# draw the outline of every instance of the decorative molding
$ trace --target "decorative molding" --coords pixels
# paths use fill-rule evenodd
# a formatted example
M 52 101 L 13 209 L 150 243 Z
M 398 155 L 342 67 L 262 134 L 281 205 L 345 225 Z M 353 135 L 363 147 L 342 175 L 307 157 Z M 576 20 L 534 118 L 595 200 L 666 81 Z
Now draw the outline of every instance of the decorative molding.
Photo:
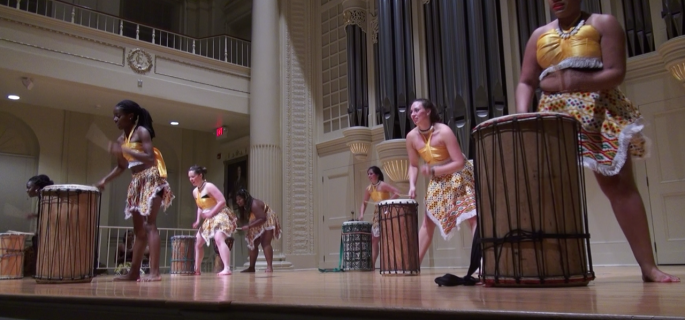
M 406 148 L 406 139 L 393 139 L 391 140 L 387 140 L 378 144 L 376 148 L 378 155 L 383 167 L 383 171 L 396 183 L 404 183 L 408 182 L 408 156 Z
M 634 57 L 628 59 L 625 78 L 624 77 L 624 82 L 640 81 L 641 79 L 657 76 L 663 76 L 668 72 L 664 67 L 661 56 L 656 52 L 652 52 L 650 53 L 641 55 Z
M 283 252 L 290 255 L 312 255 L 316 253 L 314 211 L 314 150 L 315 107 L 313 101 L 314 97 L 307 80 L 312 78 L 312 67 L 311 32 L 312 28 L 310 19 L 311 3 L 307 0 L 288 0 L 285 5 L 288 24 L 284 31 L 285 35 L 284 47 L 285 65 L 283 69 L 285 77 L 284 90 L 284 120 L 283 124 L 284 136 L 284 173 L 283 189 L 284 203 L 283 207 L 286 233 Z
M 0 38 L 0 40 L 12 43 L 52 52 L 89 60 L 113 65 L 125 67 L 125 47 L 116 45 L 101 41 L 69 33 L 31 24 L 10 19 L 4 17 L 0 17 L 0 21 L 4 21 L 52 33 L 62 35 L 76 39 L 122 50 L 121 51 L 121 61 L 114 62 L 64 51 L 41 46 L 5 38 Z
M 229 160 L 249 155 L 249 147 L 244 147 L 246 148 L 235 149 L 227 155 L 225 160 Z
M 378 41 L 379 25 L 378 17 L 377 13 L 373 13 L 369 16 L 371 16 L 369 24 L 370 25 L 371 35 L 372 40 L 374 44 L 379 42 Z
M 344 24 L 345 28 L 349 25 L 356 25 L 360 28 L 366 33 L 367 31 L 367 23 L 366 16 L 367 14 L 365 10 L 358 8 L 352 8 L 348 9 L 343 12 Z
M 139 48 L 131 50 L 128 55 L 126 59 L 130 68 L 135 72 L 140 74 L 144 74 L 150 71 L 153 65 L 151 55 L 145 51 Z
M 250 78 L 244 75 L 238 74 L 233 72 L 229 72 L 214 68 L 212 68 L 171 58 L 163 56 L 155 55 L 154 73 L 160 75 L 182 80 L 205 85 L 223 89 L 232 91 L 237 92 L 249 94 L 249 91 L 238 90 L 233 88 L 227 87 L 205 82 L 198 81 L 180 77 L 173 75 L 161 72 L 158 68 L 159 64 L 156 60 L 164 60 L 185 65 L 200 69 L 203 69 L 208 71 L 230 76 Z
M 335 139 L 316 144 L 317 154 L 319 157 L 331 155 L 335 154 L 349 151 L 349 147 L 347 145 L 347 139 L 343 137 Z

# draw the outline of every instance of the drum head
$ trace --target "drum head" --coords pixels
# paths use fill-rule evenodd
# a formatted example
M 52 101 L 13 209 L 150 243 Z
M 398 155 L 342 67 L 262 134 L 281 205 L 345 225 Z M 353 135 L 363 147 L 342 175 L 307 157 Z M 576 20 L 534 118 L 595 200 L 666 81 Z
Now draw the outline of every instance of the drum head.
M 404 204 L 408 204 L 413 205 L 418 203 L 415 200 L 411 199 L 390 199 L 388 200 L 384 200 L 379 202 L 378 205 L 389 205 Z
M 68 191 L 78 191 L 91 192 L 95 192 L 99 193 L 99 189 L 93 186 L 82 185 L 72 184 L 61 184 L 59 185 L 52 185 L 44 187 L 41 191 L 41 192 L 45 192 Z
M 363 221 L 345 221 L 347 222 L 343 222 L 343 226 L 344 226 L 351 225 L 349 226 L 356 225 L 369 225 L 373 224 L 371 222 Z
M 484 128 L 499 124 L 500 123 L 508 123 L 514 121 L 521 121 L 538 119 L 542 119 L 561 118 L 565 120 L 574 121 L 578 121 L 573 117 L 564 113 L 546 112 L 535 112 L 531 113 L 521 113 L 508 115 L 490 119 L 474 127 L 473 132 L 479 131 Z

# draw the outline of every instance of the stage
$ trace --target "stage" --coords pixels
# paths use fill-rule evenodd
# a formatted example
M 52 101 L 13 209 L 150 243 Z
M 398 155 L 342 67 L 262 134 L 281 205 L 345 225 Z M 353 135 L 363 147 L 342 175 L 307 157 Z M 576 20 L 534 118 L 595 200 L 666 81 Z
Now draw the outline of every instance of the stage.
M 0 280 L 0 317 L 23 319 L 84 319 L 95 320 L 137 318 L 146 320 L 159 319 L 343 319 L 481 319 L 530 318 L 595 319 L 676 318 L 685 319 L 685 283 L 666 284 L 642 283 L 638 267 L 595 267 L 597 279 L 585 287 L 549 288 L 497 288 L 478 286 L 439 287 L 432 281 L 447 272 L 463 276 L 465 269 L 423 269 L 420 276 L 382 276 L 376 272 L 321 273 L 315 270 L 276 271 L 273 275 L 262 272 L 219 277 L 212 273 L 199 276 L 176 276 L 164 275 L 162 281 L 153 283 L 113 282 L 111 276 L 98 276 L 89 284 L 37 284 L 31 277 L 20 280 Z M 685 266 L 664 266 L 663 270 L 685 279 Z

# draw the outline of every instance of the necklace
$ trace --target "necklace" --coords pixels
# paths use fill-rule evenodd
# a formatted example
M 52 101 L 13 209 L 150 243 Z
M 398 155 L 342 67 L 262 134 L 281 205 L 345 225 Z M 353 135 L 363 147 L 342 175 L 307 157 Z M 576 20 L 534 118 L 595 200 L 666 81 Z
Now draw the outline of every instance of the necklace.
M 203 190 L 206 183 L 206 180 L 204 180 L 201 186 L 198 187 L 198 194 L 201 193 L 202 189 Z
M 580 20 L 576 26 L 569 31 L 563 31 L 559 25 L 559 22 L 557 27 L 555 30 L 558 35 L 563 39 L 567 39 L 576 34 L 583 25 L 584 25 L 585 21 L 584 19 Z M 580 15 L 578 19 L 581 17 Z
M 424 134 L 427 133 L 431 132 L 433 129 L 433 125 L 431 125 L 428 129 L 424 130 L 419 127 L 418 128 L 420 133 Z
M 380 180 L 379 179 L 376 183 L 372 183 L 373 186 L 375 187 L 379 186 L 382 181 Z

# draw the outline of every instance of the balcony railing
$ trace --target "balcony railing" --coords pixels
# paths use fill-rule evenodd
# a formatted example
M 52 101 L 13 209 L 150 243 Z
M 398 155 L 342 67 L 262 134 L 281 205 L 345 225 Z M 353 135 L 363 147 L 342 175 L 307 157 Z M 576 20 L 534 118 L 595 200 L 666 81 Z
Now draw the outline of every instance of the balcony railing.
M 201 38 L 195 38 L 125 20 L 118 17 L 100 12 L 84 7 L 56 0 L 0 0 L 0 5 L 35 14 L 127 37 L 165 47 L 245 67 L 250 67 L 250 42 L 224 35 Z

